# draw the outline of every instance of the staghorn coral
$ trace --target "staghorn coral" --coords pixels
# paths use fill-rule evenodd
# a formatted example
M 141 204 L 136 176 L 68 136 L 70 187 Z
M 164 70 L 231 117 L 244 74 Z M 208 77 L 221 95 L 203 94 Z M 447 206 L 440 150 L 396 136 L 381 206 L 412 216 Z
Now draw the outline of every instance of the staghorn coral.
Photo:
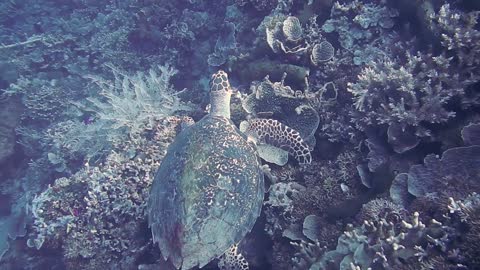
M 358 122 L 357 127 L 363 129 L 365 125 L 398 124 L 396 130 L 404 130 L 410 126 L 421 126 L 421 123 L 443 123 L 454 117 L 455 113 L 446 109 L 446 105 L 450 105 L 457 99 L 466 99 L 461 103 L 465 108 L 474 103 L 465 97 L 465 88 L 478 80 L 479 74 L 477 66 L 471 59 L 477 59 L 475 52 L 479 51 L 477 46 L 480 34 L 473 26 L 477 16 L 473 13 L 467 14 L 451 9 L 448 5 L 444 5 L 437 15 L 431 15 L 432 26 L 441 38 L 443 47 L 440 54 L 418 52 L 413 54 L 407 52 L 405 57 L 400 54 L 387 51 L 380 57 L 374 59 L 359 73 L 357 82 L 348 83 L 348 91 L 354 95 L 355 108 L 360 112 L 352 112 Z M 411 137 L 408 148 L 415 144 L 415 137 L 430 136 L 425 131 L 415 128 L 405 136 Z M 401 152 L 406 151 L 401 147 L 395 149 Z
M 429 26 L 436 35 L 440 36 L 442 45 L 449 54 L 455 58 L 460 80 L 467 84 L 477 82 L 480 77 L 480 31 L 476 28 L 479 14 L 478 11 L 467 12 L 461 11 L 451 7 L 448 3 L 443 5 L 437 13 L 431 14 L 429 18 L 430 24 Z
M 303 240 L 298 243 L 294 242 L 290 243 L 299 250 L 297 251 L 292 259 L 292 265 L 293 263 L 292 269 L 297 270 L 309 269 L 309 268 L 316 260 L 318 258 L 325 252 L 325 247 L 322 247 L 319 242 L 311 243 Z
M 153 127 L 146 127 L 138 139 L 127 141 L 118 146 L 118 151 L 127 153 L 133 149 L 135 154 L 131 157 L 116 153 L 110 154 L 104 163 L 96 167 L 86 167 L 70 177 L 57 179 L 55 183 L 33 200 L 32 211 L 34 218 L 33 229 L 30 234 L 28 244 L 38 249 L 60 247 L 63 253 L 64 261 L 68 269 L 97 269 L 107 262 L 111 265 L 131 268 L 134 262 L 122 258 L 134 258 L 143 252 L 148 243 L 148 238 L 138 238 L 137 233 L 142 230 L 144 214 L 148 192 L 154 173 L 166 151 L 168 145 L 176 134 L 176 130 L 183 120 L 178 117 L 167 117 L 155 123 Z

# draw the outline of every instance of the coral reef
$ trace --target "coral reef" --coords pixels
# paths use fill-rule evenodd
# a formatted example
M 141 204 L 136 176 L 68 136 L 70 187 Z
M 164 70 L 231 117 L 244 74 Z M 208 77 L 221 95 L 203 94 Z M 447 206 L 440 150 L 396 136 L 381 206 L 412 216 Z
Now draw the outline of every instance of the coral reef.
M 48 188 L 32 201 L 32 213 L 34 217 L 33 231 L 30 233 L 28 245 L 41 250 L 61 248 L 65 265 L 69 269 L 96 269 L 106 263 L 120 267 L 132 267 L 135 258 L 141 255 L 149 245 L 147 237 L 137 237 L 144 229 L 144 214 L 149 187 L 156 169 L 168 146 L 175 135 L 177 127 L 183 119 L 176 117 L 168 117 L 159 120 L 151 127 L 146 126 L 144 132 L 140 134 L 138 139 L 125 142 L 119 145 L 118 151 L 123 149 L 124 153 L 134 152 L 133 156 L 115 153 L 109 155 L 104 163 L 98 166 L 91 167 L 87 164 L 85 168 L 68 178 L 64 177 L 57 179 L 53 185 Z
M 235 0 L 235 3 L 239 6 L 244 6 L 248 4 L 252 5 L 256 10 L 261 11 L 267 11 L 271 10 L 276 7 L 276 6 L 278 2 L 277 0 Z
M 463 140 L 466 145 L 480 145 L 480 124 L 476 123 L 471 123 L 463 128 L 461 132 L 461 135 Z
M 466 232 L 462 234 L 459 249 L 463 258 L 463 263 L 470 269 L 474 269 L 480 267 L 479 254 L 479 250 L 480 214 L 480 196 L 474 192 L 464 199 L 457 201 L 452 198 L 449 199 L 448 208 L 450 213 L 451 219 L 459 221 L 462 225 L 466 226 Z
M 385 55 L 385 51 L 395 49 L 393 42 L 396 38 L 395 34 L 386 32 L 394 26 L 393 18 L 398 17 L 398 12 L 394 9 L 389 8 L 378 4 L 372 1 L 374 3 L 363 3 L 359 1 L 353 1 L 350 3 L 343 4 L 335 2 L 331 10 L 330 18 L 322 26 L 322 30 L 326 33 L 337 32 L 339 37 L 338 41 L 343 48 L 353 53 L 353 63 L 356 65 L 373 62 L 380 59 Z
M 322 62 L 328 61 L 333 58 L 334 54 L 334 50 L 335 50 L 333 46 L 330 42 L 326 41 L 322 41 L 322 42 L 313 46 L 311 55 L 310 57 L 311 61 L 314 65 L 318 65 Z
M 438 123 L 444 122 L 455 116 L 454 112 L 446 110 L 444 106 L 450 99 L 463 93 L 463 88 L 457 78 L 450 74 L 450 65 L 451 59 L 443 55 L 435 57 L 420 54 L 416 55 L 407 54 L 406 63 L 401 65 L 397 62 L 387 59 L 364 68 L 358 77 L 358 82 L 348 84 L 348 91 L 355 96 L 355 106 L 359 113 L 358 120 L 360 129 L 366 125 L 399 124 L 403 127 L 409 126 L 418 126 L 421 122 Z M 430 74 L 435 74 L 434 80 Z M 426 61 L 430 64 L 425 65 Z
M 447 253 L 449 250 L 448 246 L 455 236 L 452 232 L 452 228 L 433 219 L 429 225 L 425 225 L 419 218 L 419 213 L 415 212 L 409 220 L 402 220 L 398 222 L 387 222 L 384 218 L 377 222 L 367 221 L 360 227 L 347 226 L 346 231 L 339 237 L 336 249 L 325 253 L 319 260 L 312 265 L 310 269 L 352 269 L 352 267 L 369 268 L 388 269 L 392 267 L 400 267 L 406 264 L 413 265 L 429 259 L 434 258 L 434 254 L 441 253 Z
M 362 221 L 368 220 L 369 221 L 380 221 L 380 219 L 384 219 L 388 221 L 398 221 L 398 219 L 405 218 L 406 209 L 403 206 L 396 204 L 389 200 L 381 198 L 375 199 L 370 201 L 362 206 L 362 208 L 357 215 L 357 220 Z
M 158 69 L 150 69 L 146 75 L 139 71 L 135 76 L 124 75 L 119 71 L 114 69 L 114 74 L 116 78 L 114 82 L 105 81 L 101 78 L 92 77 L 92 80 L 101 88 L 101 94 L 106 101 L 105 103 L 96 98 L 86 98 L 92 104 L 91 108 L 85 107 L 83 109 L 95 112 L 100 121 L 106 121 L 111 123 L 110 128 L 115 130 L 123 128 L 127 128 L 127 134 L 133 136 L 140 131 L 144 125 L 151 125 L 156 117 L 168 116 L 178 111 L 187 111 L 193 109 L 177 97 L 182 91 L 175 91 L 170 83 L 171 77 L 176 74 L 176 70 L 167 66 L 158 66 Z
M 235 31 L 235 24 L 231 23 L 232 22 L 228 22 L 224 25 L 224 29 L 220 30 L 220 35 L 215 44 L 214 51 L 213 53 L 209 55 L 207 61 L 210 66 L 220 66 L 224 64 L 228 60 L 228 56 L 232 54 L 236 47 Z
M 229 71 L 234 92 L 232 99 L 232 121 L 237 125 L 252 118 L 272 118 L 299 131 L 312 151 L 312 164 L 296 166 L 296 160 L 270 158 L 263 213 L 250 237 L 263 243 L 247 241 L 221 259 L 225 268 L 249 266 L 256 270 L 259 256 L 268 260 L 260 269 L 479 269 L 479 218 L 480 94 L 480 54 L 479 5 L 475 1 L 313 0 L 220 0 L 213 3 L 203 0 L 159 1 L 147 0 L 103 1 L 83 0 L 65 1 L 7 0 L 0 4 L 0 269 L 174 269 L 154 252 L 144 217 L 145 202 L 151 179 L 172 139 L 189 116 L 197 120 L 204 116 L 208 101 L 208 82 L 211 73 L 221 69 Z M 254 256 L 246 252 L 253 242 L 257 249 Z M 261 155 L 273 149 L 258 148 Z M 218 269 L 210 264 L 205 269 Z
M 476 27 L 478 19 L 479 13 L 475 11 L 466 13 L 452 8 L 450 4 L 443 4 L 437 14 L 430 14 L 430 27 L 435 34 L 441 37 L 441 44 L 456 61 L 456 66 L 459 78 L 464 84 L 474 83 L 478 81 L 480 74 L 478 57 L 480 53 L 480 32 Z
M 426 156 L 422 164 L 414 165 L 410 167 L 408 173 L 402 173 L 397 175 L 394 180 L 390 189 L 390 194 L 392 198 L 399 203 L 405 204 L 408 200 L 408 196 L 436 198 L 452 197 L 457 199 L 466 197 L 470 192 L 479 192 L 478 179 L 478 167 L 480 155 L 480 145 L 465 146 L 450 148 L 443 153 L 441 157 L 431 154 Z M 476 126 L 471 124 L 467 126 L 462 130 L 462 134 L 467 138 L 467 143 L 472 141 L 475 137 L 472 132 Z

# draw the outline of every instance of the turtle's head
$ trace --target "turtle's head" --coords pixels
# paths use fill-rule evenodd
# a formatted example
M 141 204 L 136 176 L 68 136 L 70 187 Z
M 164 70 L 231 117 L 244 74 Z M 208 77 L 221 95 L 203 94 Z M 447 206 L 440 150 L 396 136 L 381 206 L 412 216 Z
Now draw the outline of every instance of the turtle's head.
M 213 74 L 210 83 L 210 99 L 211 109 L 210 114 L 216 116 L 220 116 L 230 118 L 230 100 L 232 93 L 232 89 L 228 80 L 228 76 L 226 72 L 222 70 L 220 70 Z

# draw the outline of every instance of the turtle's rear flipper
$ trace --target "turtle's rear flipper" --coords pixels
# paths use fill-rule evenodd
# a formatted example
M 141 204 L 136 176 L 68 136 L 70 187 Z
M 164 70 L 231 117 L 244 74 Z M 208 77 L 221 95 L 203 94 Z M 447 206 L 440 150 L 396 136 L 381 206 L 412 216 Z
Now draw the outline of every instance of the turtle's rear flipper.
M 248 262 L 247 262 L 245 258 L 238 250 L 238 244 L 235 244 L 225 252 L 226 253 L 219 258 L 218 267 L 222 270 L 248 270 L 249 268 Z
M 300 164 L 307 164 L 311 163 L 311 155 L 309 147 L 302 138 L 299 132 L 283 124 L 276 120 L 270 119 L 251 119 L 247 121 L 243 121 L 240 125 L 240 130 L 249 136 L 252 136 L 261 143 L 266 143 L 280 148 L 287 151 L 297 159 Z

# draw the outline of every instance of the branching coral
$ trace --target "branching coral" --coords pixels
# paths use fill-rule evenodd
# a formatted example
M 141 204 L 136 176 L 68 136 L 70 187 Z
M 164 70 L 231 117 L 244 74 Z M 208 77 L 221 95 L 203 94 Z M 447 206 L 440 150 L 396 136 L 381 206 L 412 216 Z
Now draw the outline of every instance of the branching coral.
M 359 229 L 349 225 L 343 235 L 339 237 L 337 246 L 335 250 L 327 252 L 316 262 L 312 265 L 310 269 L 347 269 L 351 269 L 352 265 L 361 267 L 361 269 L 366 269 L 370 267 L 374 269 L 389 269 L 406 265 L 418 265 L 420 261 L 428 260 L 431 256 L 441 253 L 447 253 L 449 244 L 453 239 L 455 235 L 451 234 L 452 228 L 443 224 L 439 221 L 433 220 L 427 225 L 420 221 L 418 212 L 414 214 L 409 221 L 404 220 L 394 223 L 382 219 L 378 222 L 366 221 Z
M 423 121 L 431 123 L 443 123 L 456 114 L 443 108 L 450 99 L 463 93 L 463 88 L 457 77 L 451 74 L 451 59 L 442 55 L 435 57 L 419 53 L 418 55 L 407 54 L 407 61 L 403 65 L 388 59 L 374 63 L 364 68 L 358 77 L 358 81 L 348 85 L 348 91 L 355 96 L 355 106 L 359 113 L 357 117 L 359 122 L 358 127 L 361 129 L 365 128 L 364 124 L 370 125 L 389 124 L 394 124 L 418 126 Z
M 478 17 L 480 13 L 477 11 L 466 13 L 451 7 L 450 4 L 444 4 L 440 9 L 438 13 L 430 15 L 431 24 L 430 26 L 435 33 L 441 37 L 441 42 L 445 49 L 455 58 L 457 67 L 460 74 L 460 79 L 468 83 L 475 83 L 480 77 L 480 32 L 477 28 Z
M 480 33 L 474 28 L 477 18 L 477 13 L 466 14 L 450 9 L 450 5 L 444 5 L 437 16 L 432 15 L 432 25 L 442 38 L 443 51 L 440 55 L 418 52 L 414 55 L 407 52 L 406 59 L 402 61 L 403 56 L 394 60 L 386 54 L 364 68 L 358 77 L 358 81 L 348 85 L 348 91 L 354 95 L 356 109 L 360 111 L 357 117 L 359 122 L 358 126 L 361 130 L 364 125 L 393 124 L 399 124 L 403 130 L 407 125 L 414 126 L 419 126 L 421 122 L 436 123 L 443 123 L 455 116 L 454 112 L 444 109 L 455 98 L 464 98 L 464 88 L 479 79 L 478 63 L 474 62 L 479 51 Z

